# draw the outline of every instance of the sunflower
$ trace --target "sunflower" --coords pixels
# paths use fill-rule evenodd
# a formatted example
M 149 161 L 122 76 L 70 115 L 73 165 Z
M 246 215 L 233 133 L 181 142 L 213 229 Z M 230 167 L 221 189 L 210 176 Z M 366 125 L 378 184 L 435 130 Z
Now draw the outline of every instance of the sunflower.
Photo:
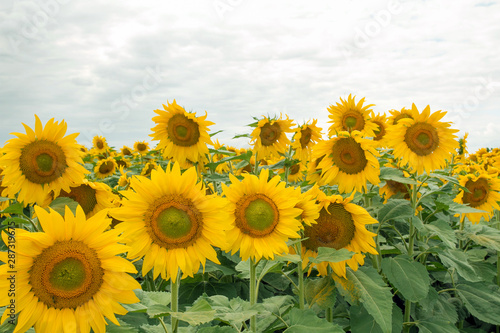
M 114 174 L 118 166 L 114 158 L 110 157 L 107 158 L 99 161 L 96 165 L 94 169 L 95 176 L 98 178 L 105 178 Z
M 279 119 L 272 119 L 265 117 L 259 121 L 256 128 L 251 133 L 252 138 L 250 142 L 254 142 L 253 151 L 259 156 L 257 157 L 266 159 L 272 156 L 279 157 L 279 154 L 285 153 L 291 143 L 285 134 L 293 131 L 289 128 L 293 125 L 293 121 L 287 116 L 286 120 L 282 120 L 281 114 Z
M 305 223 L 303 224 L 310 225 L 315 224 L 317 219 L 319 218 L 319 214 L 321 207 L 316 203 L 316 199 L 318 191 L 321 191 L 317 185 L 314 185 L 311 189 L 301 194 L 301 188 L 297 186 L 294 190 L 299 200 L 295 207 L 303 210 L 300 216 L 300 220 Z
M 438 111 L 431 114 L 429 105 L 420 114 L 414 103 L 412 106 L 412 115 L 413 119 L 407 118 L 400 119 L 397 125 L 390 127 L 386 136 L 388 141 L 394 149 L 393 153 L 396 158 L 400 158 L 403 164 L 408 164 L 413 170 L 419 174 L 442 168 L 446 165 L 446 160 L 451 159 L 452 155 L 458 147 L 458 143 L 454 134 L 459 131 L 449 128 L 451 124 L 438 121 L 445 116 L 446 112 Z
M 15 311 L 20 314 L 14 332 L 24 332 L 34 325 L 36 332 L 91 332 L 105 332 L 107 323 L 105 317 L 116 325 L 120 325 L 114 314 L 124 315 L 128 312 L 118 303 L 129 304 L 139 302 L 132 289 L 140 289 L 139 283 L 127 273 L 137 273 L 134 265 L 118 255 L 128 250 L 124 245 L 119 244 L 119 231 L 105 231 L 111 221 L 106 217 L 106 213 L 102 212 L 87 220 L 82 209 L 77 207 L 75 217 L 67 207 L 63 217 L 51 209 L 49 212 L 35 205 L 35 211 L 44 232 L 29 232 L 22 229 L 16 229 L 16 261 L 14 274 L 7 264 L 0 266 L 0 277 L 3 282 L 14 275 L 16 284 L 16 304 Z M 7 296 L 10 283 L 0 283 L 0 306 L 10 305 L 10 300 Z M 1 320 L 2 324 L 8 317 L 10 311 L 5 311 Z M 7 244 L 9 235 L 2 232 L 3 241 Z M 7 253 L 2 253 L 0 259 L 7 263 Z
M 1 150 L 6 155 L 0 156 L 0 164 L 5 166 L 2 183 L 8 188 L 2 193 L 13 199 L 17 193 L 17 200 L 26 204 L 34 202 L 43 203 L 47 195 L 52 191 L 57 195 L 61 189 L 68 190 L 70 186 L 81 183 L 87 171 L 83 166 L 82 153 L 75 139 L 79 133 L 64 136 L 68 125 L 63 121 L 59 123 L 50 118 L 44 129 L 39 118 L 35 114 L 35 131 L 23 123 L 27 134 L 17 133 L 12 133 L 18 137 L 10 140 Z
M 150 177 L 152 171 L 158 168 L 158 164 L 156 162 L 152 161 L 149 162 L 148 161 L 144 167 L 143 167 L 141 171 L 141 175 L 146 177 Z
M 411 110 L 404 107 L 399 111 L 395 110 L 390 110 L 388 111 L 392 114 L 391 115 L 388 120 L 389 124 L 395 125 L 398 124 L 399 120 L 401 119 L 410 118 L 408 119 L 413 119 L 413 114 Z
M 121 153 L 122 157 L 127 158 L 133 157 L 135 151 L 127 146 L 123 146 L 120 151 L 120 155 Z
M 118 197 L 114 194 L 113 194 L 109 186 L 104 183 L 98 182 L 90 182 L 86 180 L 81 184 L 72 188 L 67 192 L 62 190 L 58 197 L 67 197 L 72 199 L 80 205 L 88 218 L 105 209 L 109 209 L 113 207 L 113 202 Z
M 322 276 L 328 275 L 327 270 L 328 265 L 332 268 L 335 274 L 342 277 L 346 277 L 346 264 L 356 272 L 358 265 L 364 265 L 364 254 L 361 252 L 367 252 L 373 254 L 378 254 L 375 248 L 375 242 L 373 238 L 376 234 L 369 231 L 365 228 L 365 224 L 371 224 L 378 223 L 365 209 L 355 204 L 351 203 L 352 197 L 344 199 L 339 195 L 326 196 L 323 192 L 316 198 L 321 208 L 316 224 L 305 226 L 304 235 L 307 239 L 302 242 L 303 269 L 306 268 L 309 262 L 309 257 L 317 257 L 319 247 L 329 247 L 338 250 L 344 248 L 355 253 L 351 259 L 335 263 L 331 262 L 325 262 L 318 264 L 311 263 L 309 270 L 309 274 L 314 266 Z
M 312 160 L 307 164 L 306 181 L 307 181 L 311 184 L 325 185 L 321 182 L 321 179 L 322 169 L 318 167 L 320 163 L 324 158 L 326 155 L 317 156 L 316 151 L 315 149 L 313 152 Z
M 321 182 L 332 185 L 337 184 L 339 193 L 351 192 L 355 189 L 360 192 L 366 189 L 366 181 L 378 186 L 379 182 L 380 167 L 377 159 L 378 153 L 373 146 L 373 141 L 363 138 L 359 131 L 353 131 L 352 133 L 344 132 L 340 132 L 339 136 L 326 141 L 321 142 L 316 145 L 315 151 L 319 155 L 326 155 L 318 165 L 318 168 L 323 170 L 321 176 Z
M 178 105 L 174 99 L 173 103 L 167 102 L 168 106 L 163 105 L 164 110 L 153 110 L 159 115 L 152 118 L 157 125 L 151 130 L 155 132 L 149 135 L 155 140 L 159 140 L 158 149 L 164 149 L 163 153 L 164 157 L 183 163 L 187 160 L 196 162 L 200 159 L 200 155 L 204 156 L 209 153 L 207 144 L 213 145 L 208 132 L 208 126 L 215 124 L 206 120 L 207 114 L 205 111 L 205 116 L 196 117 L 196 113 L 187 113 L 184 108 Z
M 176 281 L 178 269 L 183 272 L 183 277 L 192 276 L 199 271 L 200 263 L 205 267 L 206 258 L 220 265 L 213 246 L 226 247 L 226 239 L 225 230 L 229 228 L 226 200 L 216 196 L 207 196 L 202 182 L 197 182 L 197 173 L 194 166 L 182 173 L 179 164 L 175 163 L 172 168 L 168 167 L 165 171 L 161 168 L 152 171 L 151 179 L 141 176 L 132 177 L 130 184 L 131 189 L 119 192 L 127 199 L 122 199 L 122 206 L 111 211 L 111 215 L 122 222 L 114 227 L 124 234 L 126 244 L 131 247 L 127 257 L 131 259 L 144 257 L 142 271 L 143 277 L 153 268 L 154 279 L 161 273 L 162 279 Z
M 98 135 L 94 136 L 92 143 L 93 143 L 92 151 L 93 150 L 95 154 L 99 154 L 104 153 L 108 151 L 110 147 L 108 145 L 105 137 L 97 136 Z
M 120 165 L 119 170 L 120 174 L 121 174 L 117 184 L 117 187 L 125 187 L 125 188 L 129 185 L 130 181 L 130 179 L 127 174 L 130 171 L 124 171 L 124 167 Z
M 388 126 L 385 113 L 381 115 L 377 113 L 376 117 L 373 112 L 371 116 L 371 121 L 377 125 L 378 129 L 374 131 L 375 137 L 374 135 L 373 139 L 378 147 L 386 147 L 386 143 L 385 134 L 386 136 Z
M 131 162 L 128 158 L 122 157 L 124 158 L 119 158 L 115 159 L 116 165 L 117 163 L 118 168 L 122 167 L 123 168 L 130 168 L 131 166 Z
M 230 160 L 229 162 L 225 162 L 217 165 L 216 170 L 214 170 L 218 173 L 227 173 L 230 171 L 230 167 L 229 163 L 231 163 Z M 213 144 L 215 150 L 230 150 L 220 143 L 218 139 L 216 140 L 215 140 Z M 217 162 L 221 160 L 226 157 L 228 157 L 224 154 L 216 153 L 214 153 L 212 157 L 213 162 Z
M 149 143 L 145 141 L 138 141 L 134 143 L 134 151 L 140 154 L 140 155 L 144 155 L 147 154 L 150 148 L 149 147 Z
M 311 125 L 307 123 L 303 125 L 296 128 L 293 136 L 293 140 L 292 147 L 295 151 L 294 158 L 298 159 L 305 164 L 310 158 L 313 146 L 320 140 L 322 135 L 321 131 L 322 129 L 316 126 L 318 120 L 314 119 Z
M 353 98 L 349 94 L 347 101 L 340 98 L 341 103 L 336 102 L 336 106 L 332 105 L 328 107 L 330 122 L 332 124 L 329 129 L 329 136 L 333 136 L 342 131 L 348 131 L 346 132 L 357 131 L 363 132 L 364 136 L 371 137 L 375 136 L 374 132 L 378 129 L 377 125 L 370 121 L 370 114 L 372 111 L 370 108 L 373 104 L 363 106 L 364 98 L 362 98 L 356 105 L 355 100 L 355 95 Z
M 459 184 L 468 189 L 469 192 L 465 192 L 462 188 L 459 192 L 454 201 L 462 204 L 466 204 L 473 208 L 481 210 L 486 212 L 470 213 L 461 214 L 461 222 L 463 222 L 465 216 L 473 223 L 479 223 L 482 217 L 487 221 L 489 221 L 493 215 L 495 210 L 500 210 L 500 207 L 497 202 L 500 201 L 500 179 L 491 176 L 485 172 L 483 172 L 476 175 L 470 174 L 459 176 Z
M 457 160 L 461 162 L 465 162 L 466 155 L 468 155 L 467 144 L 468 133 L 466 132 L 463 137 L 458 140 L 459 143 L 458 154 Z
M 288 182 L 292 183 L 295 182 L 299 182 L 303 180 L 305 176 L 304 174 L 307 170 L 307 168 L 305 164 L 301 162 L 299 162 L 289 167 Z M 284 173 L 285 169 L 280 169 L 279 173 Z
M 280 255 L 288 252 L 287 242 L 289 238 L 300 238 L 298 232 L 302 226 L 301 222 L 295 218 L 301 215 L 301 209 L 294 207 L 298 204 L 299 199 L 293 189 L 285 187 L 285 183 L 280 181 L 280 176 L 275 176 L 268 181 L 269 169 L 263 169 L 258 177 L 254 175 L 246 174 L 241 182 L 230 173 L 231 186 L 227 186 L 222 182 L 223 193 L 230 202 L 228 209 L 231 215 L 232 228 L 227 233 L 229 249 L 234 254 L 239 250 L 240 257 L 245 261 L 250 257 L 257 261 L 263 257 L 273 259 L 275 255 Z

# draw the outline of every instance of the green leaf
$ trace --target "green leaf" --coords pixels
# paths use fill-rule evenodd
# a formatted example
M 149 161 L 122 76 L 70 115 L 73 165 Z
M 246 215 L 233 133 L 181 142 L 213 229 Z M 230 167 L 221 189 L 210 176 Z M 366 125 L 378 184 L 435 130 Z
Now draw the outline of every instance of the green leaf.
M 425 298 L 429 290 L 430 280 L 428 273 L 424 265 L 416 261 L 412 261 L 406 256 L 403 255 L 392 258 L 382 258 L 382 270 L 389 280 L 401 293 L 406 299 L 413 302 L 417 302 L 422 299 Z
M 439 251 L 438 255 L 444 265 L 447 267 L 456 269 L 457 273 L 461 276 L 468 281 L 473 282 L 477 282 L 482 280 L 482 278 L 470 264 L 468 261 L 468 257 L 466 253 L 456 249 L 447 249 L 443 251 Z
M 471 240 L 477 244 L 493 250 L 500 251 L 500 230 L 496 229 L 486 226 L 473 226 L 470 231 L 462 231 L 461 233 L 467 238 Z
M 333 248 L 323 247 L 318 247 L 318 254 L 316 258 L 310 257 L 309 256 L 309 260 L 314 263 L 321 263 L 325 261 L 328 262 L 340 262 L 346 260 L 351 259 L 355 253 L 348 250 L 344 248 L 337 250 Z
M 28 219 L 20 217 L 9 217 L 2 221 L 3 226 L 4 225 L 8 225 L 12 227 L 18 227 L 22 225 L 29 224 L 30 224 L 30 221 Z M 13 226 L 12 224 L 13 221 Z
M 386 204 L 379 210 L 378 215 L 378 219 L 380 223 L 386 222 L 392 219 L 406 219 L 414 216 L 414 212 L 409 201 L 404 199 L 390 199 L 387 204 Z
M 429 224 L 424 225 L 424 228 L 431 233 L 431 237 L 434 235 L 438 236 L 443 242 L 446 246 L 452 248 L 456 248 L 456 243 L 457 241 L 454 230 L 451 227 L 446 221 L 440 220 L 436 220 Z
M 0 195 L 0 202 L 3 202 L 11 200 L 9 199 L 11 198 L 5 197 L 1 197 Z
M 310 308 L 313 304 L 317 304 L 321 309 L 325 309 L 330 308 L 334 306 L 336 301 L 336 289 L 334 280 L 329 276 L 318 279 L 308 279 L 305 285 L 305 296 L 306 300 Z
M 196 331 L 198 333 L 232 333 L 239 332 L 234 328 L 229 326 L 225 326 L 219 327 L 221 326 L 216 326 L 214 327 L 203 327 Z
M 350 268 L 346 270 L 346 274 L 347 280 L 351 282 L 355 287 L 355 291 L 359 296 L 359 298 L 365 308 L 368 312 L 375 320 L 379 325 L 383 332 L 391 332 L 392 326 L 392 294 L 389 287 L 384 282 L 381 276 L 373 268 L 367 267 L 360 267 L 357 271 L 353 272 Z
M 162 324 L 156 325 L 151 325 L 147 324 L 140 326 L 140 328 L 145 333 L 165 333 L 164 327 L 160 325 Z
M 456 288 L 459 296 L 464 303 L 467 309 L 472 315 L 485 322 L 496 325 L 500 325 L 500 294 L 499 287 L 494 285 L 486 285 L 483 283 L 466 283 L 457 285 Z
M 318 318 L 313 310 L 300 310 L 295 308 L 290 311 L 289 315 L 290 323 L 288 328 L 283 332 L 288 333 L 303 333 L 307 332 L 322 333 L 344 333 L 344 330 L 339 326 L 335 324 L 329 322 L 323 319 Z
M 252 307 L 248 301 L 245 301 L 238 297 L 231 300 L 224 296 L 215 295 L 217 296 L 205 297 L 204 298 L 215 312 L 216 310 L 215 318 L 225 322 L 228 322 L 237 327 L 241 327 L 243 322 L 249 319 L 253 316 L 258 314 L 256 307 Z
M 115 333 L 135 333 L 138 331 L 137 328 L 130 324 L 120 319 L 117 319 L 120 324 L 120 326 L 118 326 L 108 321 L 108 325 L 106 327 L 106 332 Z M 75 329 L 76 331 L 76 326 Z
M 8 206 L 8 207 L 1 211 L 0 210 L 0 214 L 15 214 L 22 215 L 23 213 L 23 209 L 24 207 L 22 203 L 15 203 Z
M 405 184 L 410 184 L 417 185 L 418 183 L 414 180 L 410 178 L 404 176 L 404 175 L 403 171 L 395 168 L 387 167 L 381 167 L 380 170 L 380 179 L 385 180 L 390 180 Z
M 455 202 L 451 202 L 449 210 L 450 215 L 451 214 L 456 214 L 475 213 L 482 213 L 486 212 L 486 211 L 473 208 L 467 205 L 462 204 Z
M 382 333 L 380 326 L 376 323 L 371 315 L 369 315 L 365 308 L 362 306 L 355 305 L 350 307 L 350 315 L 351 333 Z M 392 310 L 392 332 L 401 332 L 403 324 L 403 315 L 401 309 L 397 306 L 393 305 Z
M 64 216 L 66 206 L 70 209 L 74 216 L 76 213 L 76 209 L 79 204 L 74 200 L 70 198 L 66 197 L 58 197 L 49 204 L 49 208 L 50 207 L 57 212 L 62 216 Z
M 459 331 L 454 324 L 438 317 L 433 317 L 431 318 L 417 321 L 416 324 L 419 329 L 419 333 L 437 333 L 435 332 L 444 333 L 459 333 Z
M 143 304 L 148 307 L 148 306 L 156 304 L 167 305 L 169 305 L 171 301 L 171 293 L 167 292 L 159 292 L 145 291 L 139 289 L 133 291 L 140 300 L 140 303 Z
M 280 255 L 275 257 L 276 262 L 277 261 L 286 262 L 297 263 L 301 261 L 302 260 L 300 256 L 296 254 L 286 254 L 284 255 Z
M 195 302 L 193 306 L 184 312 L 170 312 L 171 316 L 186 322 L 190 325 L 196 326 L 197 325 L 208 322 L 214 319 L 216 311 L 212 309 L 212 308 L 206 299 L 200 299 Z
M 281 267 L 283 266 L 283 262 L 279 261 L 271 260 L 261 260 L 257 263 L 256 270 L 256 275 L 258 280 L 261 280 L 267 273 L 274 272 L 281 272 Z M 239 277 L 245 279 L 250 279 L 250 260 L 245 260 L 247 261 L 242 261 L 236 265 L 235 269 L 240 272 Z
M 239 135 L 235 135 L 232 139 L 243 138 L 251 138 L 251 135 L 249 134 L 237 134 Z

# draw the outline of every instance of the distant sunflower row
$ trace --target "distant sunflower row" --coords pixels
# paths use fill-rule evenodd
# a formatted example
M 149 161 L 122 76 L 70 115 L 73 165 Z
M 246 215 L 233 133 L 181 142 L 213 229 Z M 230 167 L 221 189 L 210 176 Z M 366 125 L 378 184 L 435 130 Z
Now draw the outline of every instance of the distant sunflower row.
M 355 192 L 368 192 L 378 185 L 380 194 L 385 200 L 394 195 L 404 196 L 413 185 L 392 180 L 380 181 L 380 166 L 403 170 L 405 176 L 426 174 L 449 167 L 462 185 L 454 199 L 485 212 L 462 214 L 461 221 L 466 218 L 474 223 L 491 218 L 499 200 L 498 151 L 484 151 L 468 156 L 465 137 L 458 141 L 451 123 L 443 122 L 444 111 L 431 112 L 428 106 L 420 113 L 414 104 L 411 109 L 391 110 L 391 116 L 375 115 L 370 106 L 350 95 L 328 108 L 331 125 L 325 140 L 316 120 L 297 126 L 287 117 L 262 117 L 253 124 L 248 149 L 232 147 L 212 140 L 206 114 L 202 116 L 187 112 L 174 101 L 157 110 L 151 136 L 159 144 L 152 150 L 146 141 L 136 142 L 133 148 L 124 146 L 118 151 L 108 145 L 104 137 L 96 136 L 89 150 L 76 142 L 77 134 L 66 135 L 67 123 L 50 120 L 44 126 L 35 114 L 35 130 L 23 124 L 27 133 L 17 133 L 0 151 L 0 196 L 11 199 L 0 202 L 2 210 L 16 201 L 34 208 L 37 233 L 16 228 L 17 250 L 16 278 L 21 296 L 16 312 L 20 312 L 16 331 L 23 332 L 33 326 L 42 332 L 51 331 L 53 326 L 73 325 L 83 332 L 105 332 L 105 317 L 117 324 L 115 314 L 127 313 L 121 305 L 137 302 L 132 290 L 141 287 L 127 274 L 137 272 L 130 261 L 142 260 L 142 276 L 153 270 L 153 276 L 173 281 L 196 274 L 209 260 L 218 264 L 217 251 L 238 253 L 242 260 L 258 261 L 289 253 L 300 252 L 303 269 L 310 273 L 314 269 L 321 275 L 333 274 L 346 277 L 346 265 L 355 270 L 364 263 L 365 253 L 376 254 L 375 234 L 367 225 L 378 223 L 363 207 L 353 202 Z M 338 262 L 312 263 L 320 247 L 350 250 L 352 258 Z M 75 213 L 67 209 L 63 217 L 48 207 L 56 198 L 67 197 L 79 203 Z M 0 284 L 0 306 L 8 305 L 7 284 Z M 4 282 L 9 275 L 7 265 L 0 265 L 0 280 Z M 305 238 L 300 248 L 288 246 L 287 241 Z M 7 253 L 0 253 L 0 261 L 7 263 Z M 7 245 L 9 235 L 4 232 L 2 236 Z

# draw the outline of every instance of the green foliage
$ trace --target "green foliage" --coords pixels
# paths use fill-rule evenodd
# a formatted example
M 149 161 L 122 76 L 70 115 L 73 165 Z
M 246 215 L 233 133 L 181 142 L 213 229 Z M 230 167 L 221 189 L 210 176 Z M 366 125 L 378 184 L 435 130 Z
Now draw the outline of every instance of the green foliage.
M 425 266 L 418 262 L 412 261 L 406 256 L 401 255 L 393 258 L 384 258 L 382 261 L 382 271 L 387 277 L 390 283 L 407 299 L 413 302 L 416 302 L 426 297 L 429 289 L 430 279 Z

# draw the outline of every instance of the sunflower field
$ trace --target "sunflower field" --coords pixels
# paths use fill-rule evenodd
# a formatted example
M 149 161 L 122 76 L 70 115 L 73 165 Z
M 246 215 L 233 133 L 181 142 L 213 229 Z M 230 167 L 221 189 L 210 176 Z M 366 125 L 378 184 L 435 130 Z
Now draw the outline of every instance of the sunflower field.
M 459 139 L 452 123 L 443 121 L 446 112 L 412 107 L 375 115 L 371 105 L 350 95 L 327 108 L 330 126 L 324 133 L 315 119 L 299 125 L 285 115 L 255 118 L 247 133 L 235 136 L 248 139 L 248 148 L 236 148 L 220 142 L 206 112 L 201 116 L 188 112 L 174 100 L 155 112 L 151 136 L 157 146 L 151 147 L 149 141 L 137 141 L 133 147 L 109 147 L 105 137 L 95 136 L 91 147 L 84 147 L 77 142 L 78 133 L 67 134 L 67 122 L 51 119 L 44 125 L 36 115 L 34 128 L 24 124 L 24 133 L 12 133 L 13 137 L 0 149 L 0 223 L 2 242 L 0 246 L 0 332 L 141 332 L 145 333 L 320 332 L 445 332 L 500 332 L 500 149 L 485 149 L 468 154 L 467 134 Z

